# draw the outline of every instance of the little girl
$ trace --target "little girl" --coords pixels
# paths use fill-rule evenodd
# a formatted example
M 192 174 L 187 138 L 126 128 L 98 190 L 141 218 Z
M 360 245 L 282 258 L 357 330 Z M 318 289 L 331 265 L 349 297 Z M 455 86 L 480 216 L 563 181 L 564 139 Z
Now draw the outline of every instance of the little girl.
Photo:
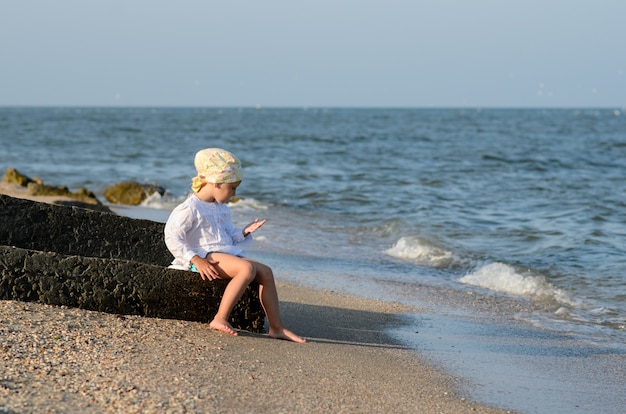
M 192 181 L 193 194 L 173 210 L 165 226 L 165 243 L 175 258 L 170 267 L 192 270 L 199 273 L 203 280 L 226 279 L 230 280 L 226 288 L 217 313 L 209 325 L 212 329 L 238 336 L 228 321 L 231 312 L 251 281 L 258 282 L 260 299 L 268 320 L 270 337 L 302 343 L 307 342 L 284 327 L 280 316 L 279 303 L 274 277 L 271 268 L 258 262 L 243 257 L 243 250 L 237 246 L 252 239 L 251 234 L 260 228 L 266 221 L 257 219 L 242 229 L 233 228 L 229 208 L 225 204 L 230 198 L 234 197 L 243 177 L 240 161 L 228 151 L 217 148 L 209 148 L 200 151 L 196 154 L 194 163 L 198 174 Z

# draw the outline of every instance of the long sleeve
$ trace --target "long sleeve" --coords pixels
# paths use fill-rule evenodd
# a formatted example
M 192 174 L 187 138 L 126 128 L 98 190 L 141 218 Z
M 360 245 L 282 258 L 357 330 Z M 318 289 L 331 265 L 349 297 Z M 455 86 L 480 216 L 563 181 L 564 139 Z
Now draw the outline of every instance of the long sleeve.
M 195 249 L 191 246 L 187 238 L 191 230 L 194 226 L 194 218 L 189 206 L 182 204 L 172 212 L 165 226 L 165 242 L 167 247 L 175 258 L 174 263 L 183 267 L 188 267 L 188 264 L 195 255 L 202 255 L 202 251 L 195 246 Z
M 238 244 L 247 245 L 252 239 L 252 235 L 244 236 L 242 228 L 235 228 L 232 223 L 230 213 L 228 210 L 226 229 L 227 232 L 230 236 L 234 245 L 240 245 Z

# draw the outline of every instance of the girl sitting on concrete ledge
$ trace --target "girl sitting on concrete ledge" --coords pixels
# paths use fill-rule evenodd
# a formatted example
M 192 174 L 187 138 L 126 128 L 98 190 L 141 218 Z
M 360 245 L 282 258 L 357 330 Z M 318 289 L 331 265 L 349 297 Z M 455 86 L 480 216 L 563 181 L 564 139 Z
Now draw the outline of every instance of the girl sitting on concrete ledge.
M 269 323 L 269 337 L 303 343 L 307 341 L 283 326 L 280 314 L 278 295 L 272 269 L 266 265 L 244 257 L 244 252 L 238 245 L 251 239 L 251 234 L 264 225 L 266 221 L 257 219 L 242 229 L 234 228 L 231 219 L 229 207 L 225 203 L 236 195 L 236 190 L 243 178 L 240 161 L 228 151 L 217 148 L 208 148 L 200 151 L 196 154 L 194 163 L 198 174 L 192 181 L 192 194 L 181 204 L 174 209 L 165 225 L 165 241 L 168 248 L 175 258 L 170 267 L 195 271 L 205 280 L 213 280 L 218 278 L 230 280 L 223 295 L 216 315 L 209 325 L 212 329 L 237 336 L 237 332 L 228 321 L 231 312 L 249 284 L 253 281 L 259 283 L 259 295 Z

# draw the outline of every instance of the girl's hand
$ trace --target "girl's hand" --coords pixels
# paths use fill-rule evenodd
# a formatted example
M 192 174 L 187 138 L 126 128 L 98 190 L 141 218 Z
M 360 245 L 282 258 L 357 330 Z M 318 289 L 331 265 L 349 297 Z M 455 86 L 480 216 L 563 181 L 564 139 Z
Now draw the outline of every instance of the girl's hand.
M 199 256 L 195 256 L 192 261 L 203 280 L 207 280 L 211 281 L 215 279 L 219 278 L 219 273 L 216 266 L 219 262 L 211 259 L 209 254 L 205 259 L 200 258 Z
M 254 232 L 264 225 L 267 220 L 266 219 L 260 220 L 256 217 L 254 221 L 243 228 L 243 233 L 244 237 Z

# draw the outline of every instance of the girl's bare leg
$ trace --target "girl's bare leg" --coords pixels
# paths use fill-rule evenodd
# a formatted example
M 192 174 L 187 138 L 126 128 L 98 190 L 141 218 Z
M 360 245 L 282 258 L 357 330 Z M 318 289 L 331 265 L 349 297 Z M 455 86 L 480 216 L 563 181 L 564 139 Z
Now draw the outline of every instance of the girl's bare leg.
M 211 255 L 212 260 L 219 262 L 216 266 L 221 278 L 230 280 L 226 288 L 218 309 L 217 313 L 209 325 L 213 329 L 233 335 L 237 337 L 237 333 L 229 322 L 229 318 L 233 309 L 243 294 L 248 285 L 255 279 L 256 270 L 253 263 L 235 256 L 217 253 Z
M 270 327 L 269 332 L 269 336 L 273 338 L 282 339 L 300 343 L 306 342 L 306 339 L 300 337 L 284 327 L 280 314 L 279 301 L 274 277 L 271 268 L 261 263 L 250 260 L 256 270 L 256 275 L 254 279 L 259 285 L 259 294 L 261 302 L 267 316 Z

